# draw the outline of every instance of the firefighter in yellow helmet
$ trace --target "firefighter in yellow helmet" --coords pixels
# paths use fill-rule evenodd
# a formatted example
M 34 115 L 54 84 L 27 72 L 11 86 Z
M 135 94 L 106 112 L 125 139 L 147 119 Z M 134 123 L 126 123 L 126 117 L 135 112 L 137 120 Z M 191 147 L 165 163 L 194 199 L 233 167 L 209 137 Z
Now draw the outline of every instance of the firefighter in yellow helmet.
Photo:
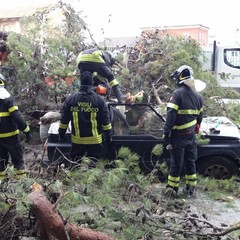
M 101 78 L 107 79 L 114 94 L 117 99 L 120 103 L 124 102 L 124 97 L 121 91 L 119 83 L 115 78 L 113 73 L 111 69 L 116 60 L 111 52 L 107 51 L 103 51 L 96 48 L 91 48 L 80 53 L 77 58 L 77 65 L 81 73 L 88 71 L 92 73 L 96 73 L 98 74 L 94 77 L 96 78 L 101 82 Z
M 24 120 L 21 113 L 18 109 L 14 102 L 14 99 L 6 89 L 6 81 L 4 76 L 0 73 L 0 181 L 1 181 L 7 178 L 7 169 L 9 161 L 10 156 L 17 178 L 21 177 L 26 175 L 25 167 L 24 165 L 23 154 L 20 141 L 18 137 L 20 130 L 25 133 L 26 137 L 26 142 L 29 142 L 31 139 L 31 135 L 29 127 Z
M 167 105 L 167 115 L 164 130 L 164 137 L 169 148 L 170 152 L 170 166 L 167 185 L 164 194 L 168 197 L 177 195 L 179 187 L 180 177 L 184 169 L 186 185 L 183 192 L 192 197 L 195 193 L 195 189 L 197 182 L 196 167 L 195 163 L 197 156 L 196 129 L 198 129 L 202 121 L 203 113 L 203 102 L 202 97 L 199 92 L 198 93 L 194 87 L 194 80 L 192 68 L 184 64 L 170 75 L 176 81 L 178 88 L 173 93 Z

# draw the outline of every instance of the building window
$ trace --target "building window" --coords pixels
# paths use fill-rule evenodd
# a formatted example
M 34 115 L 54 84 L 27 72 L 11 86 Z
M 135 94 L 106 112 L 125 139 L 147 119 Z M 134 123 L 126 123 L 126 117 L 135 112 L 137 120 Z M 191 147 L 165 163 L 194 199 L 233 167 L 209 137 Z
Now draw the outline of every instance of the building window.
M 11 31 L 15 31 L 15 25 L 11 24 L 7 24 L 3 25 L 3 31 L 10 32 Z
M 238 68 L 239 70 L 240 66 L 240 48 L 235 48 L 233 49 L 224 49 L 224 62 L 229 66 L 234 68 Z

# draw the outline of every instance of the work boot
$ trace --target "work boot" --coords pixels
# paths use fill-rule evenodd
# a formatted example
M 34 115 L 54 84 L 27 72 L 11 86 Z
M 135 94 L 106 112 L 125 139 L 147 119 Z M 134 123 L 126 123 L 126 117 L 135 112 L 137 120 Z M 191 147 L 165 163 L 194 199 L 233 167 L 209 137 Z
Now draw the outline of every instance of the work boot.
M 112 89 L 114 93 L 114 94 L 116 97 L 119 103 L 124 103 L 124 96 L 121 91 L 120 88 L 120 86 L 118 85 L 116 85 L 112 87 Z
M 163 196 L 166 198 L 171 199 L 175 199 L 177 196 L 177 191 L 172 188 L 168 187 L 163 191 Z
M 195 186 L 191 186 L 187 185 L 186 188 L 183 189 L 183 194 L 188 198 L 195 198 L 196 196 L 196 187 Z
M 27 177 L 27 173 L 25 169 L 14 169 L 14 174 L 15 174 L 14 178 L 17 180 L 22 179 Z

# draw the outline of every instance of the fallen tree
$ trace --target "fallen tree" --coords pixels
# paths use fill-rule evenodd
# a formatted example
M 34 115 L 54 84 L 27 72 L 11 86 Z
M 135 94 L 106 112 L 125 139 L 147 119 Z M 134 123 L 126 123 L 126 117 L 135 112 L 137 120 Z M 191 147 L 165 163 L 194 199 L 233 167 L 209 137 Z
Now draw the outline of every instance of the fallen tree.
M 113 240 L 115 239 L 104 233 L 81 227 L 76 226 L 70 223 L 67 223 L 61 215 L 56 209 L 56 204 L 52 204 L 47 198 L 44 194 L 40 185 L 34 183 L 33 187 L 34 191 L 28 195 L 31 202 L 31 208 L 33 215 L 37 218 L 39 231 L 40 231 L 40 235 L 41 239 L 48 240 L 58 239 L 59 240 L 80 240 L 78 239 L 85 240 Z
M 125 150 L 118 155 L 124 160 L 116 160 L 117 166 L 113 169 L 105 169 L 105 164 L 100 164 L 94 169 L 87 169 L 83 164 L 78 171 L 72 173 L 67 182 L 65 173 L 61 176 L 61 169 L 53 176 L 46 172 L 42 172 L 41 179 L 36 177 L 36 160 L 32 170 L 29 164 L 29 178 L 16 181 L 10 178 L 0 185 L 0 239 L 9 240 L 18 240 L 24 237 L 31 237 L 31 239 L 57 240 L 94 239 L 112 240 L 117 239 L 136 239 L 140 240 L 161 239 L 214 239 L 218 238 L 231 239 L 236 239 L 240 226 L 239 222 L 234 224 L 234 219 L 229 219 L 229 204 L 226 197 L 225 189 L 231 187 L 235 190 L 230 194 L 236 197 L 240 182 L 233 180 L 211 182 L 215 180 L 199 178 L 198 199 L 179 198 L 174 200 L 163 198 L 161 192 L 165 184 L 158 183 L 154 184 L 152 176 L 143 177 L 132 168 L 135 156 Z M 222 190 L 220 199 L 208 199 L 207 191 L 219 191 L 220 186 Z M 225 221 L 219 220 L 216 215 L 226 212 Z M 122 156 L 128 156 L 128 162 Z M 37 179 L 38 184 L 32 184 Z M 132 169 L 131 173 L 125 169 Z M 11 173 L 9 168 L 9 178 Z

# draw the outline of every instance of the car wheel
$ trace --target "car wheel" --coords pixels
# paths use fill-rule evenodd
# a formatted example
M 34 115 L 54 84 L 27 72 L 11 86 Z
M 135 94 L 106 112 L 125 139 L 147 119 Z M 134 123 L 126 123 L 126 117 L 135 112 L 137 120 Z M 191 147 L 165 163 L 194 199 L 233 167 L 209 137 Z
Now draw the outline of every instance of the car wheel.
M 225 157 L 217 156 L 212 156 L 214 157 L 210 157 L 199 159 L 197 163 L 197 169 L 199 174 L 204 176 L 206 177 L 218 179 L 228 179 L 237 174 L 238 170 L 238 168 L 236 164 L 232 161 Z

